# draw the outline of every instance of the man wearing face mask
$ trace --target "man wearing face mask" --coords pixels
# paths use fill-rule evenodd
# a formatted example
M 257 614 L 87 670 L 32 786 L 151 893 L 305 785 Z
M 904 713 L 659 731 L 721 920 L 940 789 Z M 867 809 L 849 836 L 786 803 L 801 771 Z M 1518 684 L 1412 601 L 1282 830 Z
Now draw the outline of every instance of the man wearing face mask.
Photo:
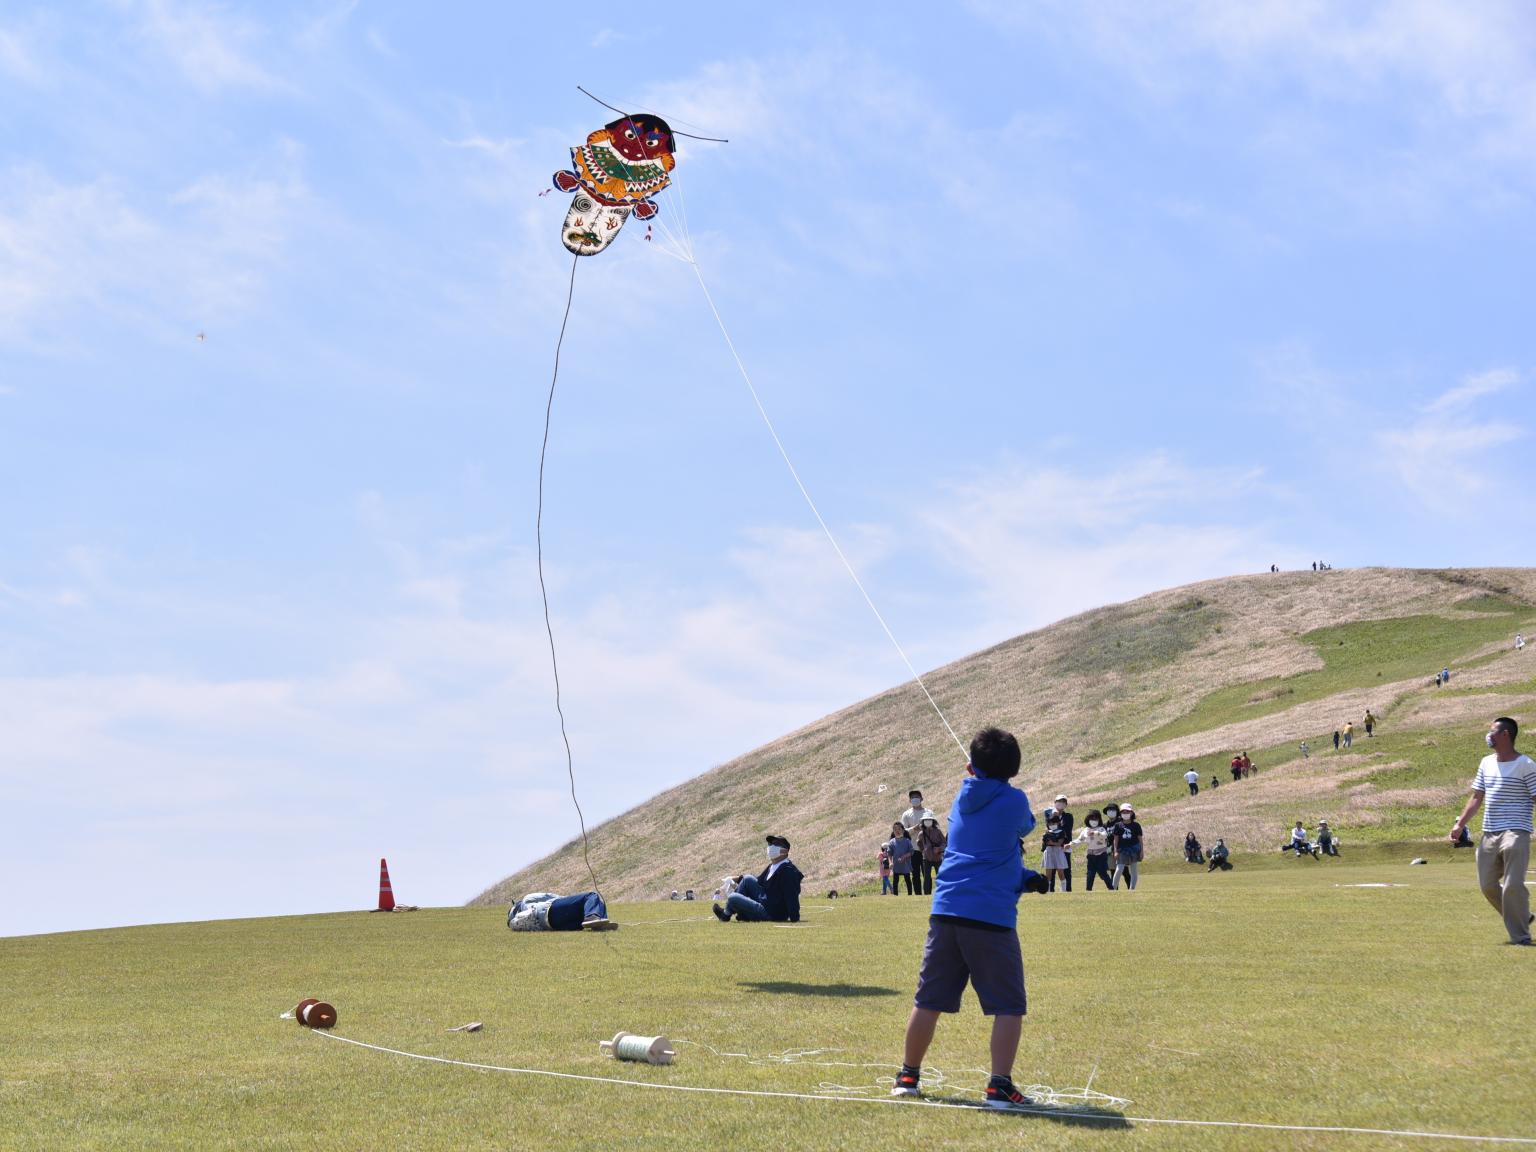
M 715 916 L 725 923 L 734 916 L 741 922 L 769 921 L 797 923 L 801 919 L 799 898 L 803 875 L 788 858 L 790 843 L 785 837 L 770 835 L 766 837 L 768 865 L 759 876 L 743 876 L 735 892 L 729 896 L 724 910 L 717 904 L 711 906 Z
M 1479 885 L 1486 899 L 1501 915 L 1511 943 L 1530 947 L 1532 918 L 1525 881 L 1536 800 L 1536 761 L 1514 749 L 1519 725 L 1508 716 L 1495 719 L 1484 739 L 1492 753 L 1482 759 L 1464 810 L 1451 829 L 1450 838 L 1453 845 L 1460 839 L 1471 815 L 1483 806 L 1482 834 L 1476 846 Z

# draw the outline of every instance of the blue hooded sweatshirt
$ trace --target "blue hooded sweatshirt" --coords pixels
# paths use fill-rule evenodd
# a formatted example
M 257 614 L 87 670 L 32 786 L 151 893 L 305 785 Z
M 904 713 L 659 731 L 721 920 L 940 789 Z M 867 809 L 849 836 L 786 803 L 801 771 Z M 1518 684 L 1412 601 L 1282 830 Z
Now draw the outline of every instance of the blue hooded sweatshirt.
M 968 776 L 964 780 L 949 813 L 949 839 L 935 885 L 931 913 L 980 921 L 1012 929 L 1016 927 L 1018 899 L 1028 873 L 1023 864 L 1018 841 L 1035 827 L 1036 821 L 1024 792 L 1001 780 Z

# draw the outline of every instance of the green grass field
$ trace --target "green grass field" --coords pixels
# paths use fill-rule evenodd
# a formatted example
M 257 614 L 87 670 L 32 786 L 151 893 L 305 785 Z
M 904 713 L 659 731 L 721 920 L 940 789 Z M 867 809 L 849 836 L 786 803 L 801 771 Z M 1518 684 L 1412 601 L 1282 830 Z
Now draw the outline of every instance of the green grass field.
M 821 1094 L 829 1082 L 885 1097 L 875 1078 L 893 1074 L 925 927 L 926 900 L 867 898 L 809 902 L 802 926 L 719 925 L 704 905 L 653 904 L 616 907 L 624 928 L 613 934 L 511 935 L 498 909 L 442 909 L 395 916 L 358 914 L 149 927 L 0 940 L 7 995 L 0 1077 L 0 1144 L 13 1149 L 559 1149 L 649 1145 L 676 1149 L 932 1147 L 1245 1149 L 1447 1147 L 1446 1141 L 1078 1120 L 874 1103 L 700 1095 L 483 1071 L 405 1059 L 325 1040 L 278 1016 L 306 995 L 336 1004 L 339 1036 L 451 1059 L 664 1084 Z M 1128 1097 L 1127 1116 L 1536 1136 L 1529 1075 L 1536 1062 L 1536 953 L 1504 945 L 1500 924 L 1475 890 L 1469 856 L 1444 853 L 1427 867 L 1307 862 L 1214 874 L 1173 864 L 1149 865 L 1140 891 L 1025 897 L 1020 916 L 1031 1003 L 1016 1079 Z M 950 1074 L 940 1099 L 975 1100 L 987 1027 L 969 996 L 962 1015 L 943 1021 L 930 1063 Z M 623 1029 L 688 1041 L 672 1068 L 617 1063 L 598 1054 L 597 1041 Z M 815 1058 L 878 1068 L 759 1063 L 712 1054 L 700 1045 L 763 1056 L 804 1049 L 835 1050 Z M 472 1019 L 487 1025 L 479 1035 L 444 1031 Z

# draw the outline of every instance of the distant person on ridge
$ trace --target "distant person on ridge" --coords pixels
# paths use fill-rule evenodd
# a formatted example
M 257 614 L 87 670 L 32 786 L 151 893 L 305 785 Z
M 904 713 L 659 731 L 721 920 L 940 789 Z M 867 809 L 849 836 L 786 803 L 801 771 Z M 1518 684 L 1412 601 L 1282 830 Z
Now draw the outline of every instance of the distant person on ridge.
M 1460 839 L 1473 813 L 1483 806 L 1482 833 L 1476 849 L 1479 886 L 1486 899 L 1501 915 L 1511 943 L 1528 946 L 1532 944 L 1529 899 L 1525 878 L 1529 864 L 1534 808 L 1536 804 L 1536 763 L 1514 748 L 1519 726 L 1512 717 L 1497 717 L 1484 738 L 1491 751 L 1480 763 L 1465 808 L 1452 827 L 1450 837 L 1453 845 Z
M 1190 797 L 1198 795 L 1199 789 L 1199 773 L 1197 769 L 1192 768 L 1184 774 L 1184 778 L 1187 784 Z
M 1372 738 L 1377 721 L 1372 711 L 1368 708 L 1365 713 L 1363 723 L 1367 737 Z
M 1027 1006 L 1022 958 L 1017 931 L 1017 900 L 1022 891 L 1046 892 L 1046 879 L 1022 865 L 1017 844 L 1037 825 L 1025 793 L 1007 783 L 1020 771 L 1021 754 L 1015 737 L 999 728 L 986 728 L 972 740 L 968 767 L 949 814 L 949 849 L 935 894 L 914 1002 L 906 1030 L 902 1064 L 891 1095 L 919 1096 L 922 1061 L 932 1041 L 941 1013 L 958 1013 L 966 984 L 973 986 L 984 1015 L 993 1017 L 986 1105 L 1007 1108 L 1033 1103 L 1014 1086 L 1011 1077 Z
M 734 915 L 739 922 L 758 922 L 765 921 L 797 923 L 800 919 L 800 894 L 803 875 L 789 859 L 790 842 L 782 836 L 770 835 L 766 837 L 768 865 L 759 876 L 743 875 L 722 910 L 719 904 L 712 904 L 713 914 L 723 922 L 729 922 Z
M 1336 753 L 1339 749 L 1341 741 L 1341 736 L 1340 731 L 1336 729 L 1333 734 L 1333 746 Z
M 1345 722 L 1342 732 L 1343 747 L 1346 749 L 1352 748 L 1353 728 L 1352 722 Z

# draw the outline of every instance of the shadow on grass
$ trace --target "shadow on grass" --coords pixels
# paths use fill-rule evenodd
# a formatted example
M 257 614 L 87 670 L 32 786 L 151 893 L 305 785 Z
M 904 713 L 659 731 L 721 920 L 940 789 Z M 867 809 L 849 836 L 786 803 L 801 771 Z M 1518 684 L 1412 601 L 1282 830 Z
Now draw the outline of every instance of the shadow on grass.
M 753 991 L 808 996 L 851 997 L 897 996 L 902 994 L 899 990 L 878 986 L 851 985 L 846 983 L 824 984 L 815 984 L 781 981 L 738 982 L 738 987 Z

